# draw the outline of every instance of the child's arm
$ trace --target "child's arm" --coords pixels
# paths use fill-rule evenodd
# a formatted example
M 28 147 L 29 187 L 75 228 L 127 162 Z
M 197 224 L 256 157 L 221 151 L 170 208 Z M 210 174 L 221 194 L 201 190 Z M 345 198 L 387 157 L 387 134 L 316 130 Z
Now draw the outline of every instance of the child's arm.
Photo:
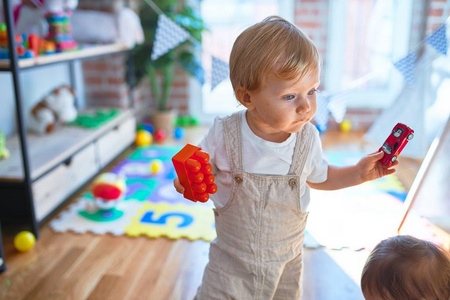
M 379 161 L 383 156 L 385 152 L 381 151 L 379 152 L 371 153 L 362 158 L 355 166 L 342 167 L 330 166 L 328 168 L 327 180 L 321 183 L 314 183 L 308 182 L 308 185 L 312 188 L 322 190 L 334 190 L 352 186 L 360 184 L 364 182 L 374 180 L 381 177 L 395 173 L 394 167 L 398 165 L 398 160 L 389 167 L 383 166 Z

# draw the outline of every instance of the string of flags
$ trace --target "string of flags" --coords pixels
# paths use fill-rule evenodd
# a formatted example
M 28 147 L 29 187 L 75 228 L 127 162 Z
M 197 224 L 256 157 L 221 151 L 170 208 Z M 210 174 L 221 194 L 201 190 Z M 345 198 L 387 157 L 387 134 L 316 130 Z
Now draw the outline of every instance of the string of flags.
M 194 40 L 186 30 L 167 17 L 159 8 L 155 7 L 159 15 L 157 28 L 151 56 L 152 60 L 157 59 L 172 49 L 189 39 Z M 326 126 L 330 113 L 337 123 L 342 123 L 347 109 L 347 104 L 346 95 L 350 92 L 347 90 L 331 94 L 325 94 L 318 96 L 321 98 L 319 102 L 315 120 L 318 125 Z M 407 84 L 414 84 L 414 76 L 418 50 L 414 50 L 392 64 L 403 76 Z M 228 63 L 212 55 L 211 56 L 212 61 L 211 76 L 211 90 L 213 90 L 223 81 L 229 77 L 229 67 Z M 445 23 L 424 39 L 424 43 L 434 48 L 443 55 L 447 55 L 447 38 L 446 33 L 447 27 Z M 205 74 L 200 62 L 193 65 L 183 67 L 193 70 L 194 75 L 202 86 L 205 82 Z M 150 0 L 145 1 L 154 8 L 155 4 Z
M 350 88 L 349 90 L 343 91 L 333 94 L 329 94 L 325 93 L 319 94 L 319 99 L 316 114 L 314 118 L 318 129 L 322 131 L 326 130 L 327 125 L 330 114 L 337 123 L 341 123 L 344 119 L 347 108 L 347 99 L 346 95 L 349 94 Z M 414 84 L 415 76 L 414 78 L 416 64 L 418 57 L 418 50 L 414 50 L 406 55 L 406 56 L 394 62 L 393 65 L 402 75 L 407 84 L 411 85 Z M 447 55 L 447 47 L 448 49 L 446 30 L 447 32 L 447 22 L 440 26 L 431 34 L 424 39 L 424 43 L 434 48 L 439 54 Z
M 194 40 L 187 31 L 169 18 L 158 8 L 156 6 L 152 1 L 148 0 L 147 3 L 158 12 L 158 22 L 151 57 L 152 60 L 156 60 L 188 39 L 193 40 L 194 44 L 199 43 Z M 211 88 L 212 90 L 225 79 L 229 77 L 229 64 L 220 59 L 212 56 Z M 192 72 L 197 80 L 202 86 L 205 82 L 205 76 L 204 71 L 200 64 L 198 63 L 188 65 L 186 62 L 182 62 L 183 66 Z
M 157 59 L 188 39 L 191 35 L 186 30 L 178 25 L 170 19 L 164 14 L 159 14 L 157 27 L 151 57 L 152 61 Z

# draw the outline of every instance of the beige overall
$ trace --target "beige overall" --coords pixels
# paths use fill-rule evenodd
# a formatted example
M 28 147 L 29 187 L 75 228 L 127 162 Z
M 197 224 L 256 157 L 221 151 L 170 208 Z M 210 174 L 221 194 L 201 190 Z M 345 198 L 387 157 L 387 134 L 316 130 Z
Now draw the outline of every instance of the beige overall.
M 300 196 L 300 184 L 307 184 L 299 180 L 311 145 L 312 131 L 311 124 L 307 123 L 298 134 L 291 166 L 288 175 L 257 175 L 243 172 L 242 153 L 241 123 L 240 114 L 235 114 L 224 120 L 224 133 L 227 153 L 234 181 L 232 187 L 230 200 L 224 207 L 214 210 L 217 234 L 217 239 L 211 243 L 209 261 L 204 274 L 202 285 L 198 291 L 196 299 L 299 299 L 301 291 L 302 251 L 307 214 L 301 211 Z

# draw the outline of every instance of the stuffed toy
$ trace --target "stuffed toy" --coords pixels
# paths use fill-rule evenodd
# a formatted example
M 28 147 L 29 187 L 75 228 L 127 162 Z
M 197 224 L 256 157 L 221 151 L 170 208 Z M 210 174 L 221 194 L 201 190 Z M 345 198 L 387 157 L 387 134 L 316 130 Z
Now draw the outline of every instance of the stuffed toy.
M 0 160 L 8 158 L 11 155 L 6 147 L 6 139 L 2 131 L 0 129 Z
M 75 94 L 72 88 L 66 85 L 62 85 L 54 90 L 48 95 L 45 97 L 32 108 L 29 124 L 29 129 L 34 132 L 41 134 L 52 132 L 57 124 L 63 124 L 74 121 L 77 116 L 77 111 L 75 105 Z

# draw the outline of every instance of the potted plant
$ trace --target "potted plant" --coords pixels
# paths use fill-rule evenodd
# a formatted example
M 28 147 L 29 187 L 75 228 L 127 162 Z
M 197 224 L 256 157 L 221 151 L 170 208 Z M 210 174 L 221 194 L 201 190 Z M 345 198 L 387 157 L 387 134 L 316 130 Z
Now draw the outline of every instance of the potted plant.
M 194 75 L 201 68 L 201 64 L 196 54 L 200 52 L 199 47 L 202 40 L 202 33 L 206 28 L 202 19 L 194 8 L 184 1 L 174 0 L 152 0 L 166 16 L 190 33 L 191 38 L 179 45 L 162 56 L 155 60 L 151 60 L 151 55 L 158 22 L 158 13 L 144 1 L 140 9 L 139 16 L 144 30 L 145 42 L 134 49 L 133 55 L 134 67 L 133 74 L 136 80 L 132 83 L 132 87 L 140 83 L 144 78 L 148 78 L 156 104 L 157 112 L 152 114 L 152 121 L 157 129 L 166 129 L 170 135 L 175 117 L 175 113 L 169 109 L 168 103 L 174 77 L 175 64 L 179 63 L 190 75 Z M 163 119 L 170 124 L 162 125 L 157 124 L 159 119 Z

